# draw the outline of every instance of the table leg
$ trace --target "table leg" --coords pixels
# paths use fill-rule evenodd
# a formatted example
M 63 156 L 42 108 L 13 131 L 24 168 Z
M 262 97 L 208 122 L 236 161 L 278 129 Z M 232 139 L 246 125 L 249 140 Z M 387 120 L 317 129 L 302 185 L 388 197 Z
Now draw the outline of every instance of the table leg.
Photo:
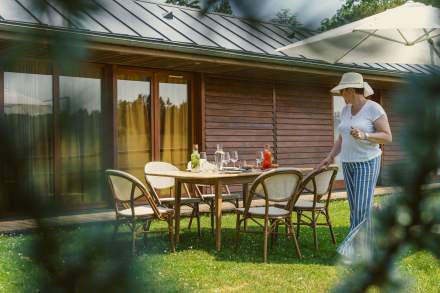
M 221 251 L 221 227 L 222 207 L 222 200 L 221 185 L 220 181 L 215 184 L 215 209 L 216 229 L 216 247 L 217 251 Z
M 175 243 L 176 245 L 179 243 L 180 229 L 180 212 L 181 204 L 180 206 L 181 200 L 181 182 L 176 180 L 176 185 L 175 204 Z
M 243 208 L 245 208 L 247 204 L 248 187 L 248 183 L 246 183 L 242 185 L 243 199 Z M 244 231 L 248 230 L 247 229 L 247 221 L 245 218 L 244 223 Z

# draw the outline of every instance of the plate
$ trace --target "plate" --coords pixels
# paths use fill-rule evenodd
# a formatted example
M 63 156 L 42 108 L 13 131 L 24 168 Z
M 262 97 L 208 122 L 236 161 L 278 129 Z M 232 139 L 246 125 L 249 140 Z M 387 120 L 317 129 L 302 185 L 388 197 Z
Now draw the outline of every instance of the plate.
M 236 170 L 224 170 L 220 173 L 229 174 L 236 174 L 243 173 L 243 171 L 238 169 Z
M 240 171 L 240 168 L 236 167 L 223 167 L 223 170 L 232 171 Z

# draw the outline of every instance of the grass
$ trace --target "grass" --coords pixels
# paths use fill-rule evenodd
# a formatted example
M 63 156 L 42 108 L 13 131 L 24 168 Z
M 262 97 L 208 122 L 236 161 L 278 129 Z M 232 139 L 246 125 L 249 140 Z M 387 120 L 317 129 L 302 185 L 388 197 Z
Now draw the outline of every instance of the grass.
M 222 252 L 216 253 L 214 239 L 210 233 L 208 216 L 202 219 L 202 238 L 198 239 L 194 229 L 182 231 L 181 243 L 176 253 L 170 253 L 166 234 L 153 234 L 149 236 L 147 249 L 143 246 L 142 239 L 137 244 L 139 251 L 130 267 L 130 272 L 142 291 L 155 292 L 268 292 L 325 292 L 332 288 L 339 279 L 344 277 L 345 269 L 337 264 L 337 256 L 327 228 L 320 228 L 318 234 L 320 250 L 314 251 L 310 228 L 305 227 L 301 229 L 300 245 L 304 258 L 300 260 L 296 258 L 292 241 L 281 236 L 276 246 L 269 252 L 269 264 L 262 264 L 262 236 L 258 234 L 243 234 L 238 254 L 234 252 L 235 216 L 228 214 L 223 217 Z M 31 233 L 26 235 L 0 236 L 0 292 L 28 292 L 38 290 L 41 274 L 29 251 L 32 240 L 35 236 Z M 411 280 L 407 287 L 409 292 L 439 292 L 440 284 L 440 266 L 438 260 L 426 252 L 409 252 L 402 257 L 399 266 L 401 272 L 406 280 Z M 338 244 L 343 240 L 348 230 L 348 208 L 346 200 L 331 203 L 331 216 Z M 63 262 L 73 258 L 81 251 L 80 234 L 85 231 L 93 231 L 93 226 L 84 226 L 62 231 L 66 244 L 63 250 Z M 129 234 L 120 233 L 116 241 L 128 250 L 130 246 Z M 111 259 L 97 265 L 97 271 L 112 265 Z M 111 223 L 99 228 L 107 235 L 111 235 Z M 164 230 L 165 226 L 154 222 L 152 229 Z M 186 219 L 181 226 L 186 227 Z

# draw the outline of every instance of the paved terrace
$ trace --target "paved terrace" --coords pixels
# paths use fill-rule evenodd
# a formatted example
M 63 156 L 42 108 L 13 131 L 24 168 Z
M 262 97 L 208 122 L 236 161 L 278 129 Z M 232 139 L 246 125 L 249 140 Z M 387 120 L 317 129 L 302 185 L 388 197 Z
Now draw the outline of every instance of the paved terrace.
M 110 222 L 115 220 L 115 215 L 114 211 L 109 209 L 104 211 L 90 213 L 86 213 L 74 215 L 69 215 L 53 217 L 44 219 L 49 225 L 58 226 L 70 226 L 74 225 L 104 222 Z M 38 227 L 34 219 L 21 219 L 19 220 L 6 220 L 0 221 L 0 233 L 13 233 L 30 231 L 35 229 Z M 396 191 L 397 189 L 393 187 L 377 187 L 375 190 L 375 196 L 379 196 L 388 195 Z M 347 198 L 347 193 L 343 190 L 338 192 L 333 192 L 331 200 L 343 200 Z M 233 205 L 229 203 L 224 203 L 222 211 L 229 212 L 233 210 Z M 256 206 L 264 204 L 263 200 L 254 200 L 252 204 Z M 432 184 L 427 188 L 433 189 L 440 188 L 440 183 Z M 202 204 L 200 208 L 201 212 L 208 212 L 207 205 Z M 303 195 L 300 199 L 312 199 L 312 195 Z M 184 210 L 182 206 L 182 213 L 189 213 Z

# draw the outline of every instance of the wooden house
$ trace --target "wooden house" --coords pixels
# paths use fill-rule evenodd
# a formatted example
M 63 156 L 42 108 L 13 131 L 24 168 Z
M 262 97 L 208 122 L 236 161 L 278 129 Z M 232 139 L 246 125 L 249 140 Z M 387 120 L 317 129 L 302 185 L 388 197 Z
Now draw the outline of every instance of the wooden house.
M 311 35 L 306 30 L 290 31 L 288 27 L 276 23 L 254 22 L 246 19 L 215 13 L 202 14 L 194 9 L 141 0 L 94 0 L 99 10 L 72 15 L 63 12 L 56 1 L 47 0 L 48 9 L 45 13 L 33 8 L 30 0 L 2 0 L 0 4 L 0 48 L 4 65 L 0 69 L 0 110 L 8 141 L 16 151 L 15 156 L 1 154 L 0 184 L 12 190 L 19 184 L 25 184 L 36 196 L 64 203 L 66 209 L 74 209 L 109 206 L 110 197 L 105 188 L 103 172 L 107 167 L 125 170 L 143 179 L 143 165 L 150 160 L 165 160 L 184 169 L 194 142 L 211 157 L 217 144 L 222 144 L 225 150 L 238 151 L 240 160 L 255 161 L 256 152 L 268 143 L 272 145 L 276 161 L 282 166 L 312 167 L 326 156 L 333 144 L 336 124 L 341 106 L 341 97 L 333 97 L 328 90 L 339 81 L 342 72 L 353 71 L 361 72 L 375 90 L 374 100 L 382 104 L 388 112 L 391 125 L 396 138 L 401 123 L 393 113 L 391 99 L 393 90 L 401 84 L 406 74 L 429 74 L 437 69 L 430 66 L 398 64 L 331 64 L 315 60 L 288 57 L 275 49 Z M 13 193 L 0 191 L 0 215 L 12 215 L 20 204 Z M 66 69 L 54 62 L 53 54 L 62 54 L 68 60 L 69 54 L 83 50 L 85 54 L 80 62 Z M 400 157 L 397 138 L 394 143 L 384 147 L 383 161 L 385 166 Z M 55 36 L 64 36 L 64 46 L 52 47 L 47 40 Z M 10 165 L 19 162 L 20 178 Z

